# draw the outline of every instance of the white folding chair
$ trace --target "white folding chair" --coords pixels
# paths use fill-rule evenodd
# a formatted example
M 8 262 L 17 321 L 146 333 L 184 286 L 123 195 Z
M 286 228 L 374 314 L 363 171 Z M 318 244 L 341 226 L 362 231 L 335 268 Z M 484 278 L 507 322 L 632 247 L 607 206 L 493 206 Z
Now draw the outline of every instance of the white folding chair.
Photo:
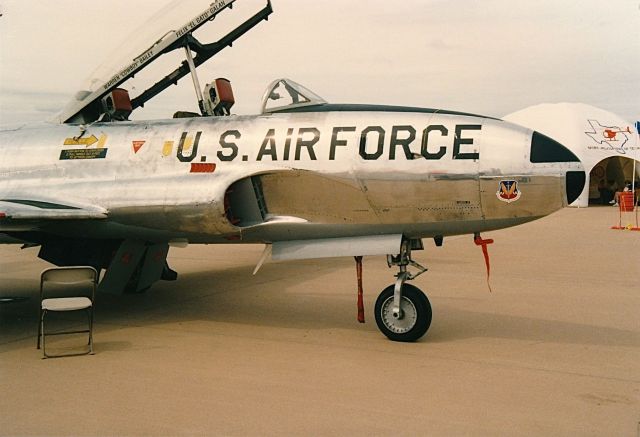
M 93 305 L 98 276 L 96 269 L 88 266 L 74 266 L 72 267 L 57 267 L 44 270 L 41 275 L 40 288 L 41 307 L 39 320 L 37 348 L 42 344 L 44 358 L 93 354 Z M 72 311 L 86 311 L 89 329 L 57 332 L 45 332 L 45 317 L 51 312 L 69 312 Z M 46 337 L 56 335 L 78 334 L 81 333 L 88 333 L 88 348 L 87 352 L 52 355 L 46 353 Z M 47 297 L 47 293 L 56 288 L 56 297 Z M 74 295 L 69 296 L 72 290 Z

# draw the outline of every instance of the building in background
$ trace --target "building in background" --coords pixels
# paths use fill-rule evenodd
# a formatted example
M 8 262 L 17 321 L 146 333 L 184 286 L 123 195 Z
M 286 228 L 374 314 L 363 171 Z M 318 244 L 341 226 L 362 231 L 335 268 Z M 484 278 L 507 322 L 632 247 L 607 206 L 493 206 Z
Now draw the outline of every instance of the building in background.
M 637 188 L 640 177 L 640 141 L 638 133 L 638 123 L 629 122 L 610 112 L 589 105 L 578 103 L 556 103 L 535 105 L 507 115 L 503 119 L 538 131 L 560 142 L 572 151 L 583 163 L 588 177 L 583 192 L 570 206 L 585 207 L 591 204 L 608 204 L 613 198 L 613 193 L 623 189 L 626 182 L 634 182 Z

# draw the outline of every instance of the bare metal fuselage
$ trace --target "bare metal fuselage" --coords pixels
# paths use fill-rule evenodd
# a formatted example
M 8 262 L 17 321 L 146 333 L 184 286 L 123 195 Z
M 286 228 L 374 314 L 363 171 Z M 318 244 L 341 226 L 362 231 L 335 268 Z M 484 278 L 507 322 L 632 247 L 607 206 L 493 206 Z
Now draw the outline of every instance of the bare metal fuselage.
M 435 113 L 330 111 L 326 112 L 281 113 L 259 116 L 213 117 L 142 122 L 96 123 L 83 127 L 76 125 L 39 125 L 0 132 L 0 201 L 23 201 L 16 217 L 29 208 L 46 215 L 48 205 L 56 205 L 58 212 L 67 207 L 87 212 L 88 217 L 46 220 L 4 220 L 3 232 L 13 237 L 41 231 L 67 237 L 99 239 L 134 239 L 148 241 L 184 240 L 193 243 L 258 242 L 388 234 L 402 234 L 410 238 L 418 238 L 470 233 L 512 226 L 547 215 L 566 204 L 565 172 L 580 167 L 579 163 L 532 163 L 530 159 L 532 131 L 498 120 L 473 116 Z M 517 182 L 517 199 L 505 199 L 500 192 L 503 181 Z

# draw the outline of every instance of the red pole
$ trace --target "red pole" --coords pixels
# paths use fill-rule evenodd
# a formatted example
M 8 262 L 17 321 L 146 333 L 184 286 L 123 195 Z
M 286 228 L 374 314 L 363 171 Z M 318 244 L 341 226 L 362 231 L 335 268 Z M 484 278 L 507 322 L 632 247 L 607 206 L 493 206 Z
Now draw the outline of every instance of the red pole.
M 363 256 L 355 256 L 357 275 L 358 294 L 357 305 L 357 320 L 361 323 L 365 323 L 364 307 L 363 300 L 363 295 L 362 272 L 362 262 Z

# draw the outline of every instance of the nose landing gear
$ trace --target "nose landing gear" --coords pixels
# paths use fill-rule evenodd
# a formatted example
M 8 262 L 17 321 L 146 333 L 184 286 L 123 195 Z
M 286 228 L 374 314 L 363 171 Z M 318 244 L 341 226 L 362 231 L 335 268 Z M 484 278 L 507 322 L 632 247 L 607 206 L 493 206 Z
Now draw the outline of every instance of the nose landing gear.
M 400 254 L 396 256 L 388 255 L 387 260 L 389 267 L 398 266 L 399 270 L 395 284 L 384 289 L 377 298 L 375 305 L 375 315 L 377 326 L 385 336 L 394 341 L 409 342 L 415 341 L 424 335 L 430 326 L 432 318 L 432 311 L 430 303 L 425 294 L 418 288 L 405 282 L 414 278 L 427 271 L 427 269 L 411 259 L 411 249 L 423 248 L 421 240 L 403 240 L 401 245 Z M 410 265 L 419 271 L 413 274 L 406 269 Z

